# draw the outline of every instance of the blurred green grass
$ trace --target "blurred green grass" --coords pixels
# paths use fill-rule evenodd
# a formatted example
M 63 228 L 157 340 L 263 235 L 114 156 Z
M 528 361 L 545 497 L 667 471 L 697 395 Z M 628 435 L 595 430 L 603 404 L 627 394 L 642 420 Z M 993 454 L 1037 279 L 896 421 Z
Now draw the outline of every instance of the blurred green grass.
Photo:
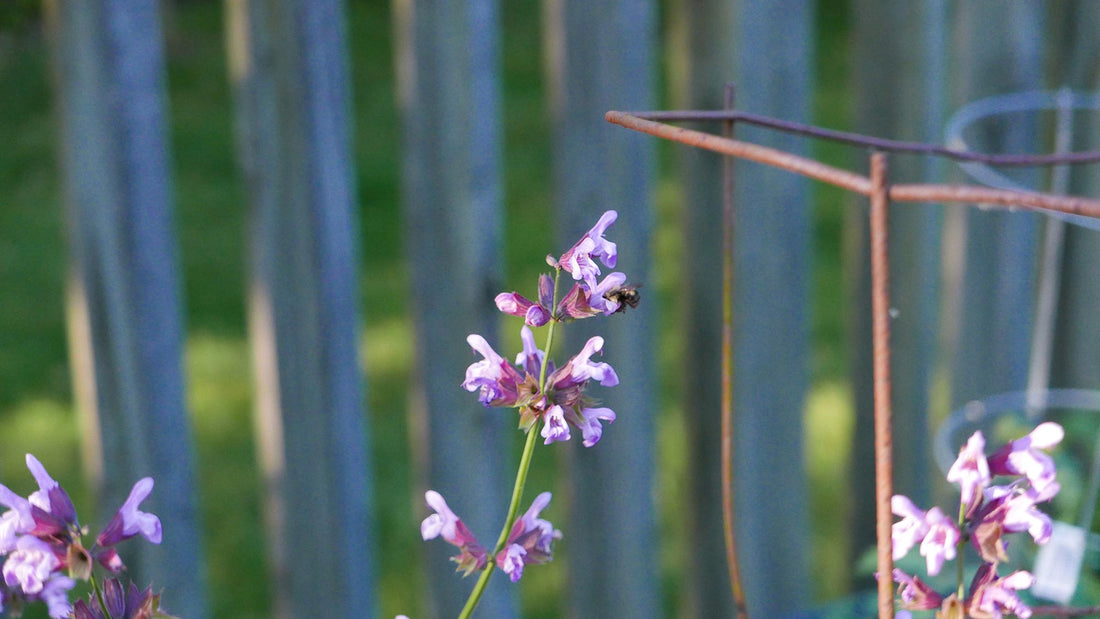
M 246 197 L 235 169 L 232 109 L 226 75 L 221 2 L 174 3 L 166 25 L 173 173 L 187 325 L 186 368 L 206 536 L 213 611 L 217 617 L 265 617 L 270 609 L 252 431 L 249 356 L 245 335 L 244 278 Z M 27 450 L 38 455 L 84 506 L 89 500 L 80 485 L 79 434 L 68 376 L 64 324 L 65 225 L 57 163 L 47 49 L 33 7 L 30 18 L 3 18 L 0 36 L 0 118 L 8 141 L 0 151 L 0 421 L 0 479 L 19 491 L 31 485 L 21 457 Z M 362 251 L 363 357 L 375 463 L 378 519 L 380 605 L 384 616 L 425 612 L 417 526 L 423 510 L 409 461 L 415 431 L 406 424 L 406 394 L 412 354 L 399 211 L 400 125 L 394 99 L 391 19 L 387 2 L 349 2 L 349 23 Z M 807 464 L 811 477 L 817 594 L 824 599 L 842 592 L 846 582 L 835 567 L 835 557 L 844 556 L 843 505 L 849 401 L 843 377 L 840 251 L 842 194 L 818 187 L 814 323 L 814 391 L 807 404 Z M 540 3 L 520 0 L 502 5 L 506 226 L 509 231 L 549 230 L 551 198 L 549 127 L 538 44 Z M 669 615 L 678 612 L 686 543 L 681 506 L 686 447 L 678 401 L 680 344 L 674 305 L 678 272 L 658 268 L 652 288 L 661 305 L 660 411 L 659 488 L 663 581 Z M 820 12 L 819 62 L 816 121 L 839 127 L 846 121 L 845 61 L 846 14 L 834 7 Z M 682 246 L 679 188 L 669 175 L 675 147 L 659 143 L 662 172 L 657 184 L 656 265 L 675 265 Z M 526 616 L 557 617 L 567 554 L 522 587 Z M 506 234 L 507 282 L 529 282 L 541 267 L 541 247 L 533 256 L 528 235 Z M 537 451 L 534 472 L 552 486 L 553 455 Z M 845 163 L 842 150 L 823 148 L 817 153 L 832 163 Z

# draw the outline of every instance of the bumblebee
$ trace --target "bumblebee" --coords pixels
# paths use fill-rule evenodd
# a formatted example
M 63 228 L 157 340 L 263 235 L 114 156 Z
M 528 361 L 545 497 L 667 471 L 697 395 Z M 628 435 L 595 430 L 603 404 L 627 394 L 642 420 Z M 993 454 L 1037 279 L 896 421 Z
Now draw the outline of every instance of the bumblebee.
M 640 295 L 638 290 L 642 285 L 625 284 L 622 286 L 614 288 L 604 293 L 603 297 L 609 301 L 620 304 L 614 313 L 625 312 L 627 307 L 636 308 L 640 301 Z

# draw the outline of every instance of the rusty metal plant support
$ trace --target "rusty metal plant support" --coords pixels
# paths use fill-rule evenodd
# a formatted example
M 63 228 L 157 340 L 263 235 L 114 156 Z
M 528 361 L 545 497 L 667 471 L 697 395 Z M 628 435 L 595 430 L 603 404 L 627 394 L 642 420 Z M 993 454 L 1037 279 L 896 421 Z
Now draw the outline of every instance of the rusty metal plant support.
M 723 221 L 722 444 L 723 513 L 731 587 L 738 617 L 748 617 L 736 552 L 732 490 L 733 394 L 732 348 L 733 344 L 733 158 L 739 158 L 777 167 L 870 197 L 870 229 L 875 445 L 877 572 L 886 576 L 878 579 L 879 619 L 894 618 L 893 570 L 890 503 L 893 483 L 890 360 L 890 304 L 888 278 L 888 214 L 890 202 L 945 202 L 1014 207 L 1100 218 L 1100 201 L 1083 197 L 997 189 L 961 184 L 887 184 L 887 152 L 914 153 L 1003 166 L 1038 166 L 1100 162 L 1100 151 L 1037 155 L 988 155 L 920 143 L 902 142 L 831 130 L 732 110 L 732 88 L 727 86 L 725 111 L 606 112 L 605 120 L 629 129 L 723 154 Z M 835 141 L 870 149 L 870 178 L 798 155 L 734 139 L 733 123 L 742 122 L 786 132 Z M 677 127 L 657 121 L 722 121 L 723 136 Z M 1050 615 L 1079 616 L 1080 609 L 1043 607 Z
M 727 156 L 723 161 L 722 171 L 723 193 L 723 260 L 722 273 L 723 307 L 721 369 L 722 373 L 721 394 L 721 411 L 733 411 L 733 308 L 735 211 L 733 195 L 734 189 L 734 172 L 733 159 Z M 723 528 L 730 585 L 737 619 L 748 619 L 748 610 L 742 586 L 739 564 L 737 560 L 736 537 L 734 528 L 733 463 L 733 438 L 732 415 L 723 414 L 721 422 L 721 465 Z M 735 93 L 733 84 L 727 84 L 724 93 L 724 105 L 727 110 L 733 109 Z M 724 138 L 733 139 L 734 123 L 731 119 L 722 122 Z
M 893 491 L 891 383 L 890 378 L 890 335 L 889 316 L 890 304 L 888 280 L 888 208 L 887 161 L 885 152 L 873 152 L 870 159 L 871 192 L 870 197 L 870 241 L 872 309 L 874 429 L 877 563 L 880 576 L 877 581 L 879 614 L 881 618 L 893 618 L 893 569 L 891 525 L 892 521 L 891 500 Z

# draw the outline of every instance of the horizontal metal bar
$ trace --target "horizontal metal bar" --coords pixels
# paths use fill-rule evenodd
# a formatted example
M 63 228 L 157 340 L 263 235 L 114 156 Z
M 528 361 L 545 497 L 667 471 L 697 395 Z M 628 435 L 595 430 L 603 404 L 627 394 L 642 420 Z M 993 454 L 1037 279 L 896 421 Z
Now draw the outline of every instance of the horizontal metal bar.
M 810 177 L 866 195 L 870 192 L 870 181 L 867 177 L 780 150 L 711 134 L 643 119 L 627 112 L 609 111 L 605 116 L 606 120 L 630 129 L 712 151 L 773 166 Z
M 609 110 L 605 116 L 608 121 L 636 131 L 724 154 L 780 168 L 865 195 L 870 195 L 871 183 L 867 177 L 784 151 L 641 118 L 630 113 Z M 1076 196 L 1067 196 L 1036 192 L 1023 192 L 967 185 L 921 184 L 899 184 L 889 186 L 889 199 L 895 202 L 929 202 L 968 203 L 1045 210 L 1100 219 L 1100 200 Z
M 1091 164 L 1100 163 L 1100 151 L 1085 151 L 1072 153 L 1030 154 L 986 154 L 925 143 L 894 140 L 874 137 L 856 133 L 823 128 L 796 122 L 777 119 L 747 112 L 716 110 L 699 111 L 687 110 L 628 112 L 632 116 L 647 120 L 663 122 L 680 122 L 701 121 L 706 122 L 733 121 L 771 128 L 779 131 L 842 143 L 854 146 L 896 153 L 903 153 L 942 157 L 957 161 L 976 162 L 994 166 L 1011 167 L 1033 167 L 1063 164 Z

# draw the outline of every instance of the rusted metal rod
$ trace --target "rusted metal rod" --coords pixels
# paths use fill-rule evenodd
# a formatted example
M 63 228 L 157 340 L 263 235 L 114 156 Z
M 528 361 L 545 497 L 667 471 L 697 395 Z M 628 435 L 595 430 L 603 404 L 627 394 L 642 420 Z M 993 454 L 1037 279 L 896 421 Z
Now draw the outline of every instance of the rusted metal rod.
M 624 112 L 610 111 L 605 114 L 605 120 L 630 129 L 723 154 L 770 165 L 791 171 L 859 193 L 867 195 L 870 189 L 870 182 L 868 178 L 803 157 L 775 149 L 737 140 L 725 138 L 711 134 L 643 119 Z
M 900 202 L 948 202 L 997 205 L 1009 207 L 1014 206 L 1030 209 L 1041 209 L 1091 217 L 1100 217 L 1100 201 L 1084 197 L 1014 191 L 966 185 L 912 184 L 898 184 L 890 187 L 890 200 Z
M 1036 166 L 1100 161 L 1100 153 L 1090 152 L 1048 155 L 985 155 L 920 144 L 896 142 L 770 119 L 727 109 L 719 112 L 648 112 L 642 114 L 608 111 L 605 120 L 633 130 L 723 154 L 729 158 L 742 158 L 801 174 L 869 197 L 872 313 L 875 468 L 876 478 L 876 522 L 879 619 L 894 619 L 891 497 L 893 493 L 892 429 L 890 361 L 890 301 L 888 275 L 888 213 L 890 202 L 950 202 L 1051 211 L 1100 219 L 1100 201 L 1083 197 L 993 189 L 970 185 L 914 184 L 887 184 L 887 156 L 882 150 L 925 154 L 994 165 Z M 735 120 L 792 132 L 870 147 L 882 147 L 870 155 L 870 178 L 793 154 L 733 139 L 731 129 Z M 723 308 L 723 485 L 732 490 L 732 439 L 732 365 L 727 366 L 727 358 L 732 358 L 732 306 Z M 723 222 L 724 229 L 723 290 L 726 304 L 731 301 L 733 288 L 732 255 L 733 208 L 732 203 L 732 163 L 725 164 Z M 724 494 L 724 506 L 730 574 L 739 618 L 746 607 L 739 597 L 740 581 L 731 533 L 734 519 Z M 724 120 L 725 137 L 665 124 L 655 120 Z M 1080 616 L 1096 608 L 1041 607 L 1048 613 L 1063 616 Z
M 734 245 L 735 223 L 734 192 L 734 157 L 726 156 L 723 161 L 722 172 L 723 188 L 722 227 L 723 235 L 722 295 L 721 424 L 721 466 L 723 529 L 729 580 L 737 619 L 748 619 L 749 615 L 741 578 L 735 527 L 733 459 L 734 413 L 733 389 L 734 373 L 733 357 L 734 341 Z M 733 108 L 735 94 L 732 84 L 727 84 L 724 93 L 724 103 L 727 109 Z M 723 134 L 726 139 L 733 139 L 734 124 L 731 120 L 723 123 Z
M 894 140 L 835 130 L 765 116 L 748 112 L 730 110 L 686 111 L 662 111 L 630 112 L 634 116 L 648 120 L 664 122 L 711 121 L 741 122 L 773 129 L 782 132 L 829 140 L 854 146 L 894 153 L 903 153 L 942 157 L 957 161 L 981 163 L 994 166 L 1009 167 L 1030 167 L 1051 165 L 1100 163 L 1100 151 L 1040 154 L 984 154 L 925 143 Z
M 604 116 L 608 121 L 633 130 L 727 155 L 746 159 L 801 174 L 867 196 L 872 192 L 870 179 L 858 174 L 779 150 L 640 118 L 624 112 L 610 111 Z M 896 202 L 947 202 L 985 204 L 1047 210 L 1092 217 L 1100 217 L 1100 201 L 1078 196 L 1065 196 L 1036 192 L 1020 192 L 967 185 L 899 184 L 889 188 L 889 200 Z
M 1045 606 L 1032 606 L 1031 609 L 1034 616 L 1073 617 L 1093 617 L 1100 616 L 1100 606 L 1078 607 L 1071 607 L 1047 605 Z
M 888 275 L 888 223 L 889 193 L 886 181 L 887 161 L 885 152 L 874 152 L 870 159 L 871 186 L 870 205 L 870 244 L 872 312 L 874 431 L 876 494 L 876 522 L 879 619 L 893 619 L 894 613 L 892 539 L 891 533 L 892 517 L 890 504 L 893 492 L 892 427 L 890 360 L 890 301 Z

